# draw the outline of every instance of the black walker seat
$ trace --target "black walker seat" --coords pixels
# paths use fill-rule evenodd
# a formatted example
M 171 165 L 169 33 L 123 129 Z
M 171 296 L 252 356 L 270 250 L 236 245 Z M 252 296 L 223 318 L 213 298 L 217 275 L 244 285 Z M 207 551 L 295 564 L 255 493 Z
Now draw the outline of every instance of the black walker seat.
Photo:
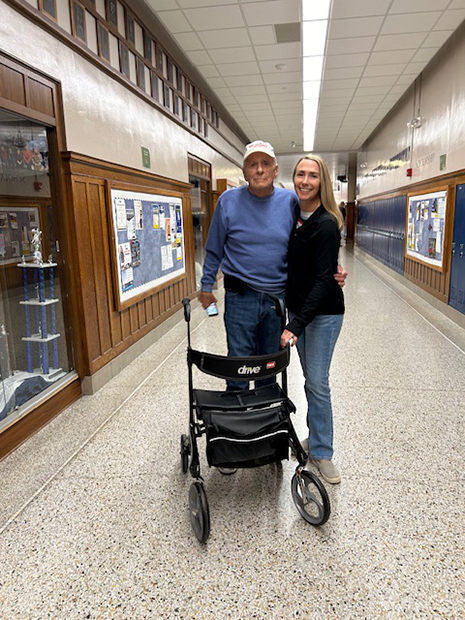
M 191 524 L 198 539 L 204 543 L 208 537 L 210 526 L 209 511 L 201 476 L 197 439 L 206 434 L 206 455 L 209 466 L 232 468 L 252 468 L 289 459 L 290 447 L 298 462 L 292 483 L 292 494 L 298 510 L 305 520 L 315 525 L 321 525 L 328 519 L 330 510 L 329 499 L 321 481 L 303 468 L 308 458 L 297 437 L 290 418 L 297 409 L 287 395 L 287 379 L 286 370 L 290 362 L 290 346 L 271 355 L 244 357 L 228 357 L 199 351 L 192 348 L 190 340 L 190 303 L 188 299 L 183 299 L 184 312 L 188 330 L 187 362 L 188 366 L 190 411 L 189 436 L 181 435 L 181 460 L 184 473 L 189 469 L 192 476 L 196 481 L 190 491 Z M 249 381 L 249 389 L 234 391 L 222 391 L 193 389 L 193 364 L 202 372 L 224 380 Z M 250 382 L 265 379 L 276 380 L 262 387 L 250 388 Z M 284 305 L 277 300 L 276 309 L 284 327 Z M 281 386 L 276 382 L 277 374 L 281 375 Z

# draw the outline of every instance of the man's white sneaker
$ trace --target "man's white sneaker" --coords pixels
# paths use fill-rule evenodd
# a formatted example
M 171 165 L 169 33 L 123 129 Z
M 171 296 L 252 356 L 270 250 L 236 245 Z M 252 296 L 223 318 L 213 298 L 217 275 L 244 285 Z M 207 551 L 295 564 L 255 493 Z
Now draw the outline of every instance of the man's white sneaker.
M 311 459 L 311 463 L 318 468 L 319 471 L 324 480 L 331 484 L 337 484 L 341 482 L 341 477 L 339 472 L 332 460 L 324 459 L 321 460 Z

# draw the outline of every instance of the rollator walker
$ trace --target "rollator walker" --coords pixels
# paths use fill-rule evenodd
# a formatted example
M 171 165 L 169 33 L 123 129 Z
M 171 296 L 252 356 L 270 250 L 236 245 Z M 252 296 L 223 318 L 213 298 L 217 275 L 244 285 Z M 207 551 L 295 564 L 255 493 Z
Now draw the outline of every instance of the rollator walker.
M 288 460 L 290 447 L 298 463 L 290 485 L 295 507 L 306 522 L 318 527 L 328 520 L 330 513 L 330 501 L 323 483 L 312 473 L 304 469 L 308 456 L 301 446 L 290 418 L 297 409 L 287 395 L 287 377 L 286 370 L 290 362 L 290 346 L 270 355 L 243 357 L 226 357 L 196 350 L 191 347 L 190 320 L 191 310 L 189 298 L 184 298 L 183 303 L 188 338 L 187 357 L 189 388 L 189 434 L 182 434 L 180 444 L 181 466 L 184 474 L 189 470 L 194 480 L 190 487 L 189 495 L 190 520 L 195 535 L 200 542 L 206 542 L 210 532 L 210 518 L 208 502 L 201 473 L 197 439 L 206 434 L 206 455 L 209 466 L 231 468 L 253 468 Z M 195 389 L 193 385 L 193 364 L 202 372 L 224 380 L 249 380 L 249 388 L 238 391 L 222 391 Z M 285 323 L 285 308 L 281 300 L 276 299 L 275 308 L 284 329 Z M 251 389 L 250 382 L 271 377 L 276 381 L 265 386 Z M 278 373 L 281 375 L 281 386 L 276 382 Z

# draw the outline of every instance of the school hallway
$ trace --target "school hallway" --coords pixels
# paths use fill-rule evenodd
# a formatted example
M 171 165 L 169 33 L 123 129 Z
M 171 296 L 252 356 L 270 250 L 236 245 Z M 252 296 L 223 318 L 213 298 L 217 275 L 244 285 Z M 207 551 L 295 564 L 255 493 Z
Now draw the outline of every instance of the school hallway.
M 331 379 L 335 426 L 335 460 L 343 475 L 341 485 L 326 485 L 331 501 L 331 517 L 321 528 L 312 527 L 299 516 L 291 497 L 291 480 L 296 464 L 294 460 L 224 476 L 206 464 L 204 436 L 199 441 L 202 472 L 210 509 L 211 535 L 204 546 L 196 540 L 189 521 L 188 493 L 192 478 L 180 471 L 179 436 L 188 431 L 188 394 L 185 321 L 181 321 L 93 396 L 84 396 L 0 463 L 0 617 L 6 620 L 59 619 L 291 619 L 464 618 L 463 423 L 465 384 L 465 330 L 437 311 L 357 249 L 343 247 L 339 260 L 350 273 L 345 288 L 346 316 L 333 361 Z M 192 314 L 192 346 L 212 352 L 226 353 L 221 301 L 219 317 L 211 318 L 198 306 Z M 305 434 L 305 400 L 299 362 L 294 350 L 289 371 L 289 395 L 298 408 L 292 419 L 301 439 Z M 196 386 L 220 385 L 218 380 L 196 372 Z

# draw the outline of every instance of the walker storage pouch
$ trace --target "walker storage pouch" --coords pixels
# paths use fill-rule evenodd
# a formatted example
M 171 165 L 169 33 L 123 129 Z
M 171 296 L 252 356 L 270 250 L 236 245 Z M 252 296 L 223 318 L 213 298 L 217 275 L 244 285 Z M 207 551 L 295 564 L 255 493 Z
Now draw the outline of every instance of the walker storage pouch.
M 206 454 L 209 466 L 239 467 L 243 468 L 258 467 L 266 464 L 288 459 L 290 418 L 287 408 L 280 405 L 263 410 L 235 411 L 203 411 L 202 416 L 205 425 L 207 440 Z

